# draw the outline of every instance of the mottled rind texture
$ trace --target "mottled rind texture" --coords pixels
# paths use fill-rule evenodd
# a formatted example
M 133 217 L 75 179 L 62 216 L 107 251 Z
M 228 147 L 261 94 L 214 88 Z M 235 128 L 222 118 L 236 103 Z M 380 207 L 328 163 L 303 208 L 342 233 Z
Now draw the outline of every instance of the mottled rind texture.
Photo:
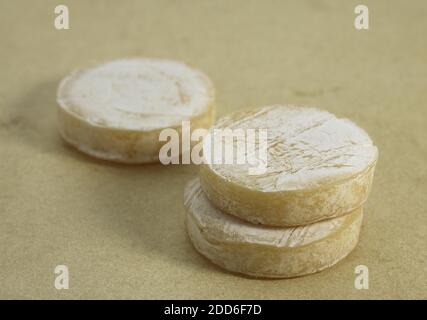
M 165 142 L 159 140 L 159 136 L 161 129 L 147 131 L 143 131 L 116 129 L 99 126 L 95 126 L 61 108 L 58 108 L 58 129 L 63 139 L 79 150 L 85 153 L 100 159 L 124 163 L 149 163 L 159 161 L 159 153 L 160 149 Z M 215 108 L 213 103 L 204 114 L 191 119 L 191 132 L 198 128 L 208 128 L 214 120 L 215 116 Z M 181 136 L 181 124 L 170 128 L 177 131 Z M 192 140 L 191 145 L 196 144 Z
M 125 59 L 110 62 L 74 72 L 62 80 L 57 92 L 58 112 L 58 129 L 64 140 L 82 152 L 101 159 L 125 163 L 147 163 L 159 161 L 159 153 L 164 141 L 159 141 L 159 133 L 166 128 L 174 129 L 181 135 L 181 121 L 191 121 L 191 131 L 200 128 L 209 128 L 215 119 L 215 91 L 212 83 L 202 72 L 175 61 L 156 59 Z M 143 69 L 139 71 L 132 68 L 133 63 L 137 67 L 142 63 Z M 187 76 L 192 79 L 185 82 Z M 190 142 L 192 146 L 197 142 Z M 183 73 L 182 79 L 178 76 Z
M 223 211 L 251 222 L 274 226 L 296 226 L 344 215 L 363 205 L 367 199 L 371 188 L 378 152 L 367 134 L 349 120 L 337 118 L 330 113 L 312 108 L 288 106 L 272 106 L 228 116 L 218 121 L 214 128 L 243 128 L 266 129 L 268 133 L 267 146 L 267 173 L 259 175 L 248 175 L 250 165 L 224 164 L 205 164 L 201 166 L 200 175 L 202 188 L 211 202 Z
M 262 226 L 248 226 L 247 222 L 232 218 L 216 209 L 211 205 L 202 192 L 201 193 L 192 181 L 186 189 L 185 204 L 187 212 L 186 221 L 187 232 L 195 248 L 203 255 L 214 263 L 230 271 L 256 277 L 277 278 L 286 278 L 306 275 L 320 271 L 335 264 L 348 255 L 357 244 L 363 215 L 362 208 L 358 208 L 346 216 L 307 226 L 292 228 L 270 228 Z M 294 239 L 293 243 L 289 240 L 295 233 L 299 239 Z M 321 233 L 320 238 L 315 233 L 316 229 Z M 271 243 L 267 243 L 265 239 L 270 239 Z M 329 224 L 329 230 L 324 227 Z
M 335 183 L 327 184 L 323 187 L 309 190 L 273 192 L 261 192 L 249 189 L 234 183 L 226 182 L 213 173 L 205 164 L 200 171 L 201 185 L 207 197 L 212 203 L 223 211 L 253 223 L 275 226 L 298 226 L 344 215 L 361 206 L 366 201 L 370 191 L 375 167 L 371 167 L 354 177 Z

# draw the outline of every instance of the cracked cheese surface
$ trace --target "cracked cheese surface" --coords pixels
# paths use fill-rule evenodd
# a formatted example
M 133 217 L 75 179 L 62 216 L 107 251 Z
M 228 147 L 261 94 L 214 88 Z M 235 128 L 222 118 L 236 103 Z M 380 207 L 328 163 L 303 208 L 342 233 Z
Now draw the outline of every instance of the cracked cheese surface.
M 340 119 L 328 112 L 313 108 L 276 105 L 234 114 L 222 118 L 209 130 L 213 136 L 216 129 L 263 129 L 267 131 L 267 154 L 264 173 L 253 175 L 249 174 L 250 168 L 256 167 L 251 163 L 239 164 L 236 158 L 238 153 L 234 151 L 235 161 L 231 164 L 218 164 L 211 162 L 202 165 L 200 173 L 202 187 L 210 201 L 223 211 L 250 222 L 274 226 L 298 226 L 344 215 L 361 206 L 367 199 L 371 187 L 378 151 L 365 131 L 346 119 Z M 255 139 L 256 145 L 250 156 L 261 161 L 259 140 Z M 238 138 L 232 141 L 234 150 L 238 150 Z
M 235 160 L 232 165 L 212 165 L 211 169 L 219 176 L 257 191 L 270 192 L 309 189 L 319 187 L 324 183 L 348 177 L 363 171 L 374 163 L 377 157 L 377 150 L 367 133 L 349 120 L 337 118 L 331 113 L 313 108 L 288 106 L 270 106 L 252 111 L 235 114 L 222 118 L 214 128 L 249 129 L 267 129 L 267 169 L 265 173 L 258 175 L 248 175 L 248 170 L 252 164 L 239 165 Z M 259 159 L 258 146 L 255 146 L 255 157 Z M 237 140 L 233 141 L 237 150 Z

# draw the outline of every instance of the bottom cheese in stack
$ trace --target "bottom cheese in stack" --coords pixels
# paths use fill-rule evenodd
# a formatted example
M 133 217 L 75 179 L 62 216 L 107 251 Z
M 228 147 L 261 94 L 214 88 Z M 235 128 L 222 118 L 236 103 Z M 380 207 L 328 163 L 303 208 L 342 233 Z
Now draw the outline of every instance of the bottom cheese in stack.
M 187 231 L 194 246 L 200 253 L 216 264 L 230 271 L 257 277 L 280 278 L 296 277 L 320 271 L 335 264 L 349 254 L 357 244 L 363 215 L 361 207 L 344 216 L 303 226 L 293 227 L 271 227 L 252 224 L 222 212 L 210 203 L 201 189 L 199 179 L 195 179 L 188 184 L 185 191 L 186 223 Z

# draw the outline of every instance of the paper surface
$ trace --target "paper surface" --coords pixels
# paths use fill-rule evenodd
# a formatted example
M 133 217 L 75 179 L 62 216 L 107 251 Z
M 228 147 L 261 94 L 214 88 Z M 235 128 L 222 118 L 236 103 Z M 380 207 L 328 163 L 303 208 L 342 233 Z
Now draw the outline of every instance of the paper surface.
M 167 299 L 206 298 L 225 299 L 426 298 L 427 168 L 427 106 L 427 4 L 423 1 L 364 1 L 370 12 L 370 29 L 358 31 L 354 26 L 356 3 L 347 1 L 155 1 L 64 1 L 70 12 L 70 30 L 56 30 L 54 25 L 56 1 L 1 1 L 0 20 L 0 147 L 0 298 L 42 298 L 63 299 L 94 298 Z M 192 247 L 185 233 L 184 224 L 183 190 L 187 181 L 197 174 L 197 166 L 157 165 L 127 166 L 94 160 L 67 146 L 59 137 L 56 126 L 56 89 L 60 79 L 74 69 L 110 59 L 134 56 L 169 58 L 182 60 L 206 72 L 216 85 L 219 116 L 235 111 L 277 103 L 312 105 L 350 119 L 367 131 L 379 149 L 379 157 L 371 195 L 366 205 L 360 244 L 346 259 L 332 268 L 317 274 L 289 280 L 260 280 L 246 278 L 223 271 L 199 255 Z M 69 270 L 69 290 L 57 290 L 54 285 L 56 265 L 67 265 Z M 355 290 L 355 267 L 364 264 L 369 268 L 369 290 Z

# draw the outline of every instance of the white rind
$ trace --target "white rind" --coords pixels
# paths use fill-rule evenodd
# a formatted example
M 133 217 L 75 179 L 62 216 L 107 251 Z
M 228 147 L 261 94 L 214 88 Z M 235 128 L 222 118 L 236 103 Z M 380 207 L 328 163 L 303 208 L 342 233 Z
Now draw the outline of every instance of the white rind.
M 57 101 L 59 106 L 58 110 L 59 128 L 62 137 L 69 143 L 81 151 L 97 158 L 127 163 L 142 163 L 158 161 L 159 151 L 164 142 L 159 142 L 159 133 L 166 128 L 172 128 L 181 133 L 181 122 L 190 120 L 192 130 L 199 128 L 208 128 L 212 123 L 215 115 L 214 88 L 209 79 L 201 72 L 191 68 L 182 63 L 170 60 L 140 58 L 117 60 L 98 65 L 88 69 L 73 72 L 62 81 L 58 89 Z
M 299 227 L 284 228 L 255 225 L 226 214 L 212 206 L 202 191 L 198 179 L 189 182 L 185 192 L 185 204 L 187 212 L 186 221 L 187 231 L 194 246 L 200 253 L 216 264 L 230 271 L 257 277 L 284 278 L 300 276 L 320 271 L 335 264 L 349 254 L 357 244 L 362 220 L 362 209 L 359 208 L 346 216 Z
M 267 129 L 268 135 L 267 172 L 260 175 L 248 175 L 251 164 L 208 164 L 202 165 L 200 174 L 202 187 L 210 201 L 222 210 L 251 222 L 275 226 L 292 226 L 301 225 L 343 215 L 363 205 L 369 194 L 378 155 L 378 151 L 367 134 L 348 119 L 339 119 L 330 113 L 312 108 L 288 106 L 271 106 L 223 117 L 210 130 L 229 128 L 234 129 Z

